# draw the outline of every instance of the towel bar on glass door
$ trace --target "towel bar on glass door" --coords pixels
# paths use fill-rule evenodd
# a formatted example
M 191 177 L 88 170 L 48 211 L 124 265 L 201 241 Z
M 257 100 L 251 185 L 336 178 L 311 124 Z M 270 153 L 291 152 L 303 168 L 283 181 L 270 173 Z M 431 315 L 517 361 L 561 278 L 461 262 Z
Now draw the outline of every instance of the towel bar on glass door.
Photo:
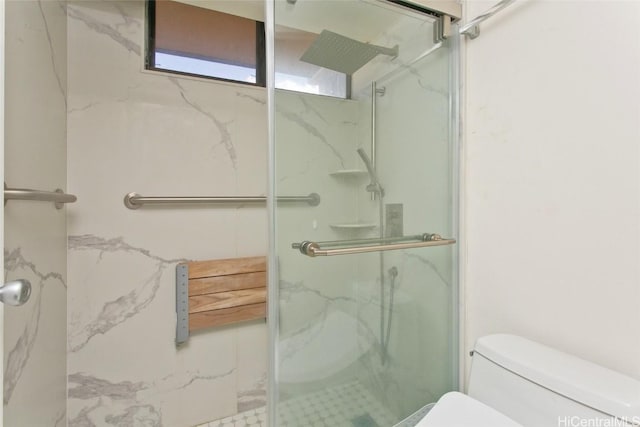
M 264 196 L 243 196 L 235 197 L 213 196 L 162 197 L 156 196 L 143 196 L 137 193 L 129 193 L 124 198 L 124 203 L 127 208 L 132 209 L 137 209 L 145 205 L 166 205 L 185 204 L 189 205 L 200 204 L 227 205 L 238 205 L 266 203 L 267 198 Z M 312 193 L 306 196 L 281 196 L 277 197 L 277 202 L 306 203 L 311 206 L 318 206 L 320 203 L 320 196 L 316 193 Z
M 64 191 L 60 189 L 56 189 L 55 191 L 45 191 L 29 189 L 8 188 L 6 182 L 4 185 L 4 202 L 6 206 L 7 200 L 16 200 L 39 201 L 54 202 L 54 204 L 57 209 L 61 209 L 65 203 L 74 203 L 78 198 L 74 195 L 64 193 Z
M 421 235 L 374 239 L 347 240 L 339 241 L 318 242 L 304 241 L 300 243 L 293 243 L 292 248 L 297 249 L 303 254 L 311 257 L 322 256 L 328 256 L 352 254 L 396 250 L 426 247 L 449 245 L 456 243 L 456 239 L 443 239 L 440 235 L 436 234 L 425 233 Z M 339 246 L 332 249 L 327 248 L 323 249 L 323 246 Z

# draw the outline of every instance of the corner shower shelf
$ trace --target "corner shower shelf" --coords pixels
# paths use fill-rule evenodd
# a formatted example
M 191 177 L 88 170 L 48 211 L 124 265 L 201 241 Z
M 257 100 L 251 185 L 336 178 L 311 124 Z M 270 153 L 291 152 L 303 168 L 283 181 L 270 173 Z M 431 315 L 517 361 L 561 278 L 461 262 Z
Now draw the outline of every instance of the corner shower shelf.
M 361 177 L 369 175 L 368 174 L 366 170 L 350 169 L 342 169 L 344 170 L 339 170 L 332 172 L 329 173 L 330 177 L 331 176 L 342 178 L 356 178 Z
M 376 228 L 379 225 L 372 223 L 342 223 L 340 224 L 329 224 L 332 229 L 339 230 L 345 230 L 343 231 L 352 230 L 368 230 Z

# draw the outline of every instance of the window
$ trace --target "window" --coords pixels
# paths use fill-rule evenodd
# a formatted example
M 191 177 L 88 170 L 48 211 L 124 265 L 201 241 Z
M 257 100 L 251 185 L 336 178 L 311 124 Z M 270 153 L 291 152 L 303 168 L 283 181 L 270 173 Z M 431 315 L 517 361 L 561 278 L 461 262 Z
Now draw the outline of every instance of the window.
M 264 26 L 262 22 L 238 16 L 168 0 L 148 0 L 148 31 L 147 68 L 185 74 L 202 76 L 262 86 L 266 85 L 264 34 Z
M 181 1 L 163 0 L 147 0 L 148 37 L 147 44 L 146 69 L 150 69 L 224 80 L 266 87 L 266 63 L 264 22 L 207 8 L 194 6 Z M 275 57 L 275 82 L 276 88 L 343 98 L 347 97 L 349 79 L 347 75 L 300 61 L 300 57 L 313 42 L 318 35 L 297 29 L 278 26 L 276 30 Z

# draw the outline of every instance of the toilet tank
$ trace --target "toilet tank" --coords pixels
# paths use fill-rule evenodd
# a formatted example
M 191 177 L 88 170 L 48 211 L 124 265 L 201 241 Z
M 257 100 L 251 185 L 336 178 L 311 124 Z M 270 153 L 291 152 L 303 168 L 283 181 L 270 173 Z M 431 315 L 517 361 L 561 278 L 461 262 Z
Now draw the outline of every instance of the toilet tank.
M 640 426 L 640 382 L 611 370 L 514 335 L 498 334 L 478 339 L 474 351 L 468 390 L 470 396 L 490 406 L 527 427 L 620 426 Z

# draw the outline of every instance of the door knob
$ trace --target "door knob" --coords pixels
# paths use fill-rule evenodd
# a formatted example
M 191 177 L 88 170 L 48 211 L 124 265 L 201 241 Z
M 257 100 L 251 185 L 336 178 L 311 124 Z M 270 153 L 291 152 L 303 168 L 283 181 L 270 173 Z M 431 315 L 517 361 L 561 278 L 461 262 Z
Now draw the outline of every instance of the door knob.
M 0 302 L 13 306 L 20 306 L 27 302 L 31 293 L 31 285 L 29 281 L 25 279 L 18 279 L 5 283 L 0 289 Z

